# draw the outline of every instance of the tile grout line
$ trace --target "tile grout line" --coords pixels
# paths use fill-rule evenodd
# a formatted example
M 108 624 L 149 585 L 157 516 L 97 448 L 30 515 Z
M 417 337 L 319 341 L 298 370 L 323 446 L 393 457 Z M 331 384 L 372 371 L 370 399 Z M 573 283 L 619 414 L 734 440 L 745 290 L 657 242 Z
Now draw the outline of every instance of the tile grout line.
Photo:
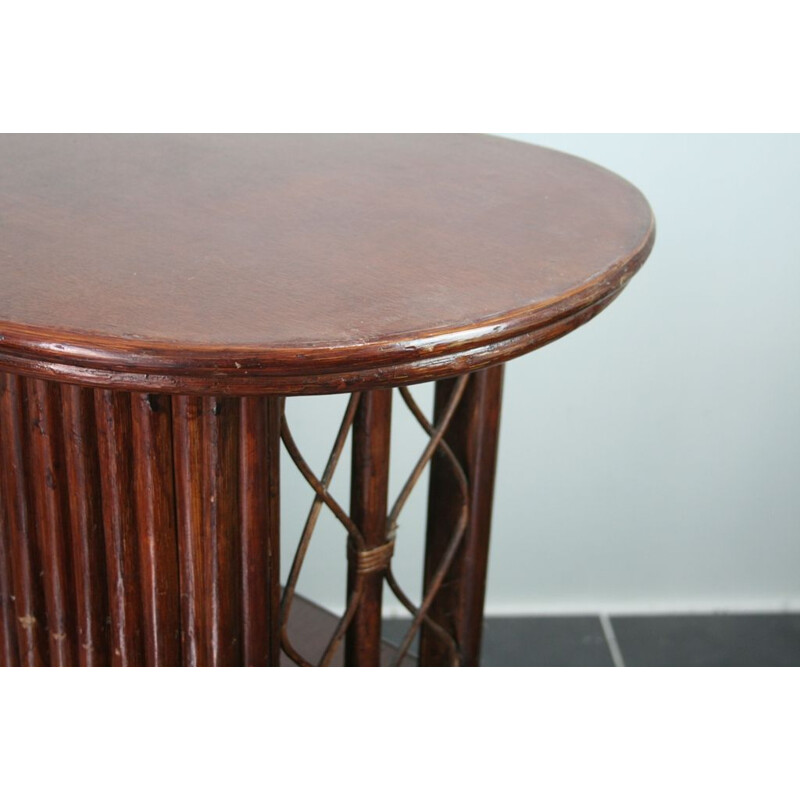
M 616 637 L 610 618 L 607 614 L 601 614 L 599 617 L 602 629 L 609 649 L 614 667 L 626 667 L 625 662 Z

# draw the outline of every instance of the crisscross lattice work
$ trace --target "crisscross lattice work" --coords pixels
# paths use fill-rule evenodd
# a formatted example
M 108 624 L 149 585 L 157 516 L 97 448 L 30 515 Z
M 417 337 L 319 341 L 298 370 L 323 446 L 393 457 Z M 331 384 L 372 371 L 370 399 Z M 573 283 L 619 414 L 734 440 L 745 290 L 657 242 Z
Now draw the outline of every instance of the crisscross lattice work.
M 418 630 L 423 625 L 443 641 L 450 655 L 450 664 L 460 664 L 459 644 L 451 634 L 429 616 L 429 610 L 446 576 L 467 528 L 469 515 L 469 484 L 464 470 L 444 437 L 464 393 L 469 376 L 459 378 L 436 424 L 431 423 L 422 412 L 407 388 L 398 390 L 405 404 L 430 438 L 387 515 L 384 544 L 376 547 L 367 548 L 363 534 L 328 491 L 353 423 L 361 396 L 352 394 L 321 478 L 315 475 L 301 454 L 293 438 L 284 412 L 282 413 L 281 436 L 291 458 L 315 494 L 293 561 L 284 591 L 281 606 L 281 646 L 286 655 L 298 665 L 312 666 L 311 662 L 296 650 L 288 635 L 288 623 L 299 577 L 323 504 L 329 508 L 347 532 L 349 558 L 356 564 L 355 575 L 344 612 L 337 625 L 319 662 L 319 666 L 328 666 L 342 643 L 361 601 L 364 576 L 383 572 L 390 589 L 412 616 L 411 624 L 395 655 L 393 666 L 402 663 Z M 425 593 L 418 605 L 413 602 L 399 584 L 391 568 L 391 561 L 400 515 L 412 492 L 437 450 L 442 453 L 453 472 L 460 497 L 460 511 L 449 541 L 437 566 L 428 580 Z
M 300 666 L 314 666 L 295 650 L 289 638 L 287 629 L 291 607 L 300 573 L 323 503 L 329 508 L 344 526 L 356 549 L 364 549 L 363 536 L 350 518 L 327 491 L 343 450 L 360 400 L 360 394 L 353 394 L 350 399 L 323 474 L 321 480 L 316 477 L 300 453 L 292 436 L 283 409 L 281 423 L 281 437 L 291 458 L 313 490 L 315 494 L 295 555 L 283 595 L 281 606 L 281 647 L 288 657 Z M 360 590 L 358 585 L 350 597 L 345 611 L 320 661 L 319 666 L 329 665 L 345 634 L 358 604 Z

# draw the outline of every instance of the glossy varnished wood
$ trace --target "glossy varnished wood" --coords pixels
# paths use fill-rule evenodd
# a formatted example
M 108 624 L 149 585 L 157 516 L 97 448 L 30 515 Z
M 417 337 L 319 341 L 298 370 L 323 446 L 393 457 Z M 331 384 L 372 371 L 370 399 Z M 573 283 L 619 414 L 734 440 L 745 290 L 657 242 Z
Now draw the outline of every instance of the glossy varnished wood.
M 392 394 L 391 390 L 377 390 L 361 395 L 353 425 L 351 489 L 351 518 L 363 536 L 365 549 L 375 548 L 386 543 L 387 533 L 386 529 L 390 451 Z M 349 666 L 379 666 L 381 657 L 381 620 L 382 594 L 385 570 L 358 576 L 356 562 L 351 558 L 348 565 L 348 598 L 361 582 L 361 601 L 347 633 L 345 663 Z
M 472 375 L 444 437 L 465 472 L 469 487 L 468 518 L 465 536 L 430 610 L 430 617 L 449 632 L 459 645 L 461 666 L 477 666 L 479 660 L 494 483 L 497 452 L 503 373 L 503 366 L 498 366 Z M 424 586 L 428 586 L 446 550 L 460 513 L 460 499 L 453 470 L 442 453 L 436 453 L 431 466 Z M 449 666 L 450 653 L 442 639 L 423 625 L 420 643 L 420 665 L 425 666 Z M 436 385 L 434 418 L 438 419 L 445 407 L 456 382 L 449 380 Z
M 237 492 L 238 485 L 239 403 L 236 399 L 205 397 L 202 402 L 202 451 L 203 515 L 205 615 L 208 632 L 209 662 L 210 666 L 235 666 L 240 662 L 242 649 L 241 620 L 242 610 L 239 600 L 241 596 L 240 527 L 240 511 Z
M 646 257 L 653 242 L 653 218 L 646 201 L 634 187 L 605 170 L 571 156 L 495 137 L 434 135 L 252 136 L 205 135 L 133 136 L 0 136 L 0 266 L 5 284 L 0 299 L 0 363 L 9 370 L 106 387 L 175 392 L 307 394 L 443 378 L 508 359 L 574 329 L 613 299 Z
M 181 607 L 181 636 L 183 664 L 187 666 L 207 666 L 209 662 L 205 606 L 205 562 L 202 531 L 203 508 L 202 457 L 202 399 L 198 397 L 176 396 L 173 400 L 173 432 L 174 470 L 177 518 Z
M 97 438 L 93 391 L 81 387 L 61 384 L 61 392 L 63 413 L 62 421 L 65 445 L 65 477 L 69 501 L 73 575 L 75 592 L 78 662 L 81 666 L 103 666 L 109 664 L 109 637 L 108 598 Z
M 10 552 L 14 606 L 16 616 L 18 651 L 21 665 L 38 666 L 49 663 L 49 654 L 43 584 L 41 579 L 43 564 L 35 522 L 32 498 L 33 488 L 30 481 L 29 443 L 26 435 L 28 399 L 24 380 L 16 376 L 0 373 L 0 441 L 3 463 L 2 475 Z
M 279 487 L 281 402 L 273 398 L 244 398 L 240 401 L 239 494 L 241 522 L 242 617 L 243 665 L 248 666 L 277 666 L 279 662 L 280 593 L 279 578 Z
M 149 666 L 180 666 L 181 660 L 180 619 L 178 585 L 178 555 L 173 472 L 171 401 L 167 396 L 136 393 L 131 398 L 135 496 L 144 635 L 145 663 Z
M 277 665 L 279 661 L 279 470 L 282 402 L 287 395 L 362 391 L 354 422 L 348 598 L 357 597 L 342 654 L 347 664 L 379 664 L 381 595 L 385 565 L 367 561 L 386 540 L 392 386 L 437 380 L 435 416 L 442 418 L 457 375 L 474 371 L 444 439 L 452 453 L 439 452 L 432 461 L 424 583 L 439 588 L 422 629 L 421 663 L 452 663 L 451 634 L 463 665 L 478 661 L 503 362 L 548 343 L 588 321 L 615 299 L 646 258 L 655 239 L 652 212 L 636 188 L 599 167 L 560 153 L 486 136 L 2 135 L 0 150 L 0 663 L 30 665 Z M 461 528 L 463 484 L 469 483 L 467 528 Z M 456 552 L 448 573 L 436 572 L 444 554 Z M 453 530 L 465 531 L 456 551 Z
M 0 456 L 4 468 L 0 485 L 0 665 L 106 666 L 240 665 L 275 666 L 279 664 L 279 459 L 281 402 L 273 398 L 208 398 L 100 391 L 0 374 Z
M 140 588 L 138 539 L 136 525 L 132 451 L 133 443 L 130 395 L 102 390 L 95 393 L 99 459 L 101 478 L 109 603 L 111 664 L 117 666 L 139 666 L 144 664 L 143 619 L 143 607 Z
M 203 666 L 274 666 L 279 661 L 279 475 L 280 401 L 270 398 L 175 397 L 172 402 L 175 469 L 183 654 L 183 664 Z
M 64 468 L 60 389 L 57 384 L 40 380 L 29 380 L 28 385 L 28 430 L 31 446 L 31 471 L 28 477 L 33 494 L 37 528 L 42 556 L 42 573 L 48 628 L 50 663 L 55 666 L 74 666 L 77 662 L 77 642 L 74 611 L 74 596 L 75 588 L 72 569 L 66 472 Z
M 0 480 L 0 666 L 17 666 L 19 662 L 15 613 L 15 602 L 10 559 L 11 555 L 11 542 L 9 534 L 9 528 L 8 515 L 4 493 L 6 488 Z

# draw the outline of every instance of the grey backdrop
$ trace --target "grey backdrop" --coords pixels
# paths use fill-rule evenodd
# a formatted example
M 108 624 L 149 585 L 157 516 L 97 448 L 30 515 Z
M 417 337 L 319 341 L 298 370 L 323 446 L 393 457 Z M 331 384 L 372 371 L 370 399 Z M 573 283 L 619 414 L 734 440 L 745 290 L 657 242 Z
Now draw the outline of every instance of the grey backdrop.
M 582 156 L 617 172 L 638 186 L 651 201 L 658 224 L 654 254 L 619 299 L 586 327 L 507 366 L 487 601 L 489 613 L 541 613 L 800 609 L 800 277 L 800 135 L 573 135 L 505 134 Z M 342 609 L 344 596 L 344 531 L 324 510 L 300 583 L 300 592 L 333 609 Z M 298 442 L 314 468 L 321 471 L 345 404 L 342 396 L 289 400 L 287 412 Z M 395 569 L 412 596 L 419 597 L 426 491 L 424 482 L 415 492 L 401 519 Z M 283 571 L 284 577 L 312 496 L 287 458 L 283 464 Z M 396 395 L 393 435 L 392 490 L 395 495 L 426 441 Z M 332 490 L 346 506 L 349 491 L 347 450 Z M 416 387 L 415 395 L 430 410 L 431 387 Z M 396 613 L 400 606 L 387 596 L 386 611 Z

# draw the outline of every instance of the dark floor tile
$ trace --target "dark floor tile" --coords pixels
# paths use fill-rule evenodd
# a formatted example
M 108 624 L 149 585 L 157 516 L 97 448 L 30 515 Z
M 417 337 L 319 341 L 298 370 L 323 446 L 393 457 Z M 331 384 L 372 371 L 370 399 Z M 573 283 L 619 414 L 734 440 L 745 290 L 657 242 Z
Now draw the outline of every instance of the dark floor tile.
M 612 666 L 612 660 L 599 619 L 595 617 L 490 617 L 485 620 L 481 665 L 486 666 Z M 408 620 L 389 619 L 384 621 L 383 635 L 386 640 L 398 645 L 408 628 Z M 411 651 L 417 653 L 416 642 Z
M 612 658 L 598 617 L 517 617 L 513 618 L 491 617 L 486 620 L 484 632 L 481 664 L 485 666 L 571 666 L 579 667 L 600 666 L 613 666 Z
M 382 620 L 382 627 L 381 631 L 383 640 L 391 644 L 395 647 L 399 647 L 403 640 L 408 630 L 410 623 L 410 619 L 402 618 L 387 618 Z M 419 633 L 414 638 L 408 652 L 415 657 L 418 657 L 419 647 Z
M 800 666 L 800 614 L 765 614 L 723 615 L 707 615 L 612 617 L 611 622 L 626 666 Z

